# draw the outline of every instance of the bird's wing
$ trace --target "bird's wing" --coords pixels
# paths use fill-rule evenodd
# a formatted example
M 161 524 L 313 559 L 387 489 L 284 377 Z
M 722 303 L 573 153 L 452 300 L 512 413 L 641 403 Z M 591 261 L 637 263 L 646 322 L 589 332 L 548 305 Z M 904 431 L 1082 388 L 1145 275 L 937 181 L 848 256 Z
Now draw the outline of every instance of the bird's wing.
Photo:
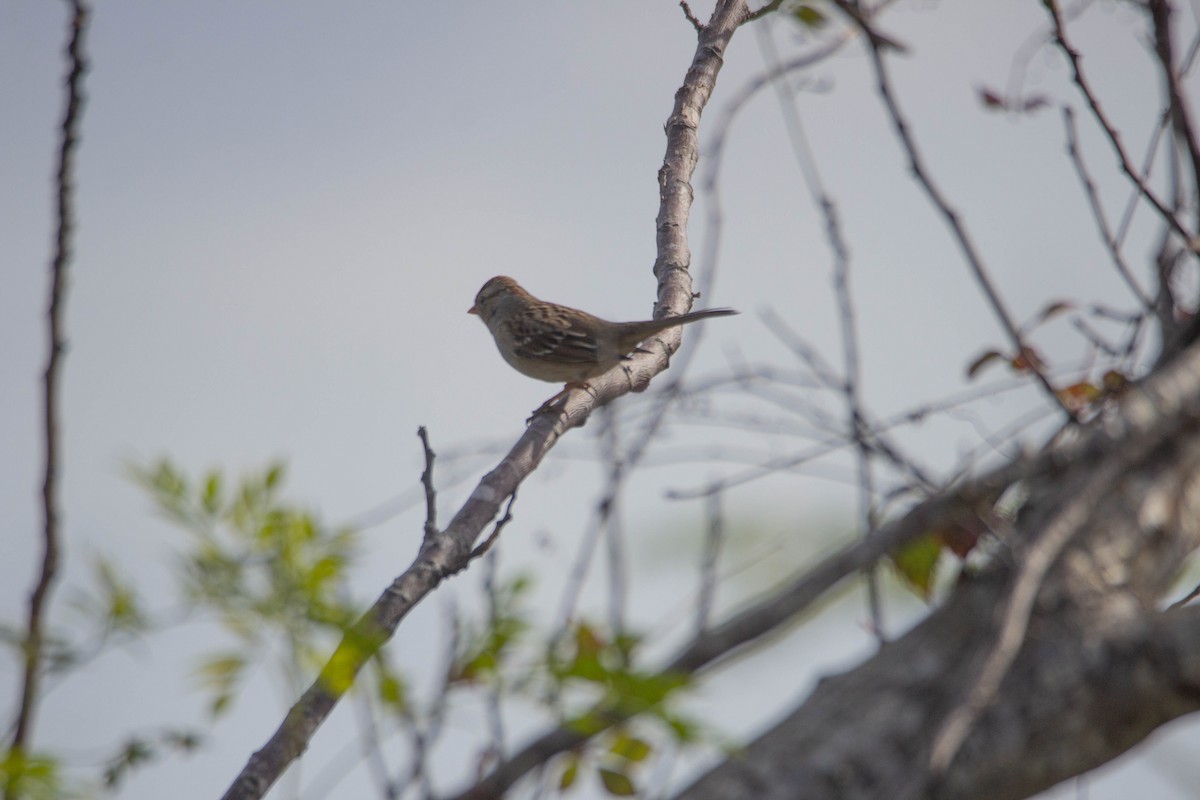
M 514 330 L 513 342 L 515 354 L 522 358 L 545 359 L 565 364 L 595 364 L 599 362 L 598 344 L 594 336 L 576 324 L 574 319 L 564 315 L 559 318 L 556 314 L 555 319 L 525 318 L 519 330 Z

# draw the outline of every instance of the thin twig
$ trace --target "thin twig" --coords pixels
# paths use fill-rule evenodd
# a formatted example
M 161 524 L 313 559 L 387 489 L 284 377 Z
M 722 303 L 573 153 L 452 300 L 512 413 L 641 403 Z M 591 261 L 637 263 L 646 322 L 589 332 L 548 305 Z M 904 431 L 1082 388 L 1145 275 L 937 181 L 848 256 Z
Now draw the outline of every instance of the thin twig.
M 43 668 L 45 615 L 50 593 L 57 576 L 61 555 L 59 515 L 58 472 L 61 461 L 59 430 L 59 381 L 66 347 L 63 325 L 68 267 L 71 261 L 75 227 L 74 178 L 75 154 L 79 141 L 79 127 L 84 105 L 83 78 L 89 66 L 82 48 L 91 10 L 83 0 L 71 2 L 70 34 L 66 52 L 69 70 L 66 82 L 66 103 L 60 133 L 57 176 L 57 228 L 51 266 L 51 283 L 47 314 L 48 351 L 43 383 L 43 411 L 45 462 L 42 492 L 43 529 L 43 553 L 39 577 L 29 597 L 29 612 L 24 644 L 24 673 L 11 750 L 18 755 L 29 749 L 35 720 Z M 11 776 L 4 784 L 5 797 L 18 797 L 22 790 Z
M 514 489 L 508 500 L 503 516 L 496 521 L 490 534 L 486 539 L 472 550 L 467 560 L 470 561 L 479 558 L 488 552 L 497 540 L 502 530 L 508 523 L 512 521 L 512 509 L 517 496 L 517 491 Z
M 691 23 L 694 29 L 698 34 L 702 32 L 704 28 L 703 24 L 693 13 L 686 0 L 680 0 L 679 4 L 688 21 Z
M 427 543 L 438 533 L 437 524 L 437 513 L 436 492 L 433 481 L 433 465 L 436 457 L 430 445 L 426 428 L 422 425 L 418 429 L 418 434 L 423 446 L 425 466 L 421 476 L 421 483 L 424 489 L 426 508 L 426 518 L 424 526 L 424 539 Z
M 774 13 L 782 4 L 783 0 L 772 0 L 760 8 L 750 13 L 746 17 L 745 22 L 751 22 L 769 14 Z

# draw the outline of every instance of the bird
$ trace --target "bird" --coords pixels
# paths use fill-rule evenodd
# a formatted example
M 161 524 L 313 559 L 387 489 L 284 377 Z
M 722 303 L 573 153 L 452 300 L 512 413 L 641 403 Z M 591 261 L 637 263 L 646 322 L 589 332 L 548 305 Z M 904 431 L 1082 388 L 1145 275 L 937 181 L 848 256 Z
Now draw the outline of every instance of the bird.
M 587 382 L 629 358 L 647 338 L 663 330 L 713 317 L 735 315 L 737 311 L 727 308 L 709 309 L 661 319 L 627 322 L 611 322 L 574 308 L 538 299 L 521 287 L 516 280 L 506 276 L 496 276 L 487 281 L 478 292 L 468 313 L 478 315 L 490 331 L 504 360 L 521 374 L 543 381 L 565 383 L 563 390 L 546 402 L 533 416 L 552 406 L 574 388 L 591 389 Z

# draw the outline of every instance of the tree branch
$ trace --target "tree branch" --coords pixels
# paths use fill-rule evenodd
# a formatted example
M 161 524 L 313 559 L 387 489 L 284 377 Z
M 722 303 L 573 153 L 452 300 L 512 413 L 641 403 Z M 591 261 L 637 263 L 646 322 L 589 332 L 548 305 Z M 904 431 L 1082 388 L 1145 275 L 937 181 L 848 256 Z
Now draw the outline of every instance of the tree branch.
M 867 569 L 889 553 L 920 536 L 948 518 L 975 517 L 981 508 L 990 508 L 1005 489 L 1021 477 L 1049 467 L 1049 454 L 1040 460 L 1012 462 L 982 476 L 964 481 L 913 507 L 906 514 L 880 527 L 868 536 L 830 556 L 786 586 L 716 626 L 701 630 L 658 670 L 666 674 L 691 675 L 707 669 L 746 646 L 780 629 L 847 579 Z M 579 746 L 591 737 L 575 728 L 561 727 L 547 732 L 533 740 L 471 788 L 455 796 L 454 800 L 482 800 L 499 797 L 516 781 L 557 754 Z M 588 717 L 604 721 L 610 727 L 628 719 L 628 715 L 598 706 L 589 712 Z
M 1146 605 L 1168 588 L 1175 568 L 1200 540 L 1200 350 L 1194 348 L 1143 383 L 1123 393 L 1120 411 L 1076 437 L 1057 438 L 1037 456 L 1014 459 L 984 474 L 946 488 L 810 569 L 789 585 L 716 626 L 699 633 L 659 668 L 659 672 L 689 675 L 706 671 L 746 646 L 780 629 L 840 584 L 921 535 L 952 522 L 988 514 L 1002 493 L 1017 482 L 1033 488 L 1036 497 L 1028 505 L 1047 514 L 1047 520 L 1030 522 L 1030 533 L 1006 545 L 1022 556 L 1019 570 L 1008 557 L 998 557 L 978 582 L 967 579 L 925 623 L 852 672 L 822 684 L 798 715 L 815 703 L 818 716 L 803 743 L 785 751 L 787 735 L 764 749 L 762 757 L 768 771 L 801 761 L 823 766 L 831 748 L 841 760 L 831 771 L 866 769 L 874 762 L 869 747 L 904 748 L 904 756 L 879 768 L 895 771 L 872 782 L 876 794 L 851 794 L 822 783 L 799 795 L 793 774 L 778 795 L 762 794 L 761 775 L 739 773 L 740 758 L 730 759 L 695 798 L 902 797 L 889 792 L 911 776 L 915 763 L 929 763 L 938 722 L 970 696 L 975 704 L 963 729 L 973 733 L 961 743 L 971 750 L 990 719 L 993 680 L 1027 668 L 1008 644 L 996 645 L 998 632 L 1029 646 L 1026 633 L 1044 622 L 1033 613 L 1024 587 L 1012 598 L 1013 575 L 1018 586 L 1041 588 L 1047 571 L 1064 569 L 1060 553 L 1083 535 L 1112 561 L 1072 575 L 1073 582 L 1089 590 L 1129 601 L 1131 587 Z M 454 800 L 483 800 L 500 797 L 515 782 L 556 755 L 580 746 L 591 737 L 565 726 L 541 734 Z M 1178 450 L 1179 459 L 1171 468 L 1187 486 L 1168 479 L 1149 492 L 1145 487 L 1166 458 L 1164 449 Z M 1196 505 L 1172 516 L 1177 539 L 1160 539 L 1162 507 Z M 594 708 L 589 716 L 613 726 L 628 719 L 610 709 Z M 844 680 L 850 688 L 836 691 L 835 700 L 818 699 L 828 684 Z M 1101 570 L 1120 586 L 1097 589 L 1092 570 Z M 903 727 L 918 723 L 922 752 L 908 752 L 918 733 Z M 1030 724 L 1030 731 L 1039 731 L 1061 708 Z M 1122 525 L 1142 525 L 1141 539 L 1127 536 Z M 1179 707 L 1179 714 L 1200 706 L 1200 686 L 1197 682 L 1193 706 Z M 1087 511 L 1083 524 L 1069 511 L 1080 503 Z M 882 680 L 880 687 L 860 697 L 862 684 Z M 997 628 L 996 608 L 1006 608 L 1007 622 Z M 1132 579 L 1130 562 L 1147 574 Z M 926 707 L 938 710 L 939 717 L 931 720 Z M 945 780 L 958 775 L 955 761 Z M 1007 755 L 1009 759 L 1030 759 L 1029 754 Z M 1001 797 L 986 792 L 962 797 Z M 980 670 L 988 658 L 993 663 L 986 673 Z M 917 769 L 929 781 L 935 772 Z M 987 598 L 975 597 L 986 586 Z
M 292 761 L 297 759 L 371 654 L 390 638 L 409 611 L 447 577 L 463 569 L 472 557 L 474 541 L 564 432 L 583 423 L 598 405 L 603 405 L 631 391 L 644 389 L 652 378 L 667 368 L 670 355 L 681 346 L 679 327 L 654 338 L 662 346 L 637 357 L 589 383 L 593 392 L 571 392 L 558 416 L 539 415 L 497 467 L 487 474 L 444 531 L 423 543 L 414 562 L 384 592 L 339 645 L 318 678 L 300 698 L 265 745 L 252 756 L 223 796 L 225 800 L 249 800 L 262 797 Z M 720 0 L 699 38 L 696 53 L 667 124 L 667 152 L 659 173 L 660 211 L 657 220 L 657 257 L 653 271 L 659 282 L 656 316 L 685 312 L 692 306 L 690 255 L 685 237 L 692 196 L 691 179 L 698 157 L 697 130 L 701 114 L 712 93 L 730 37 L 748 14 L 745 0 Z
M 1024 798 L 1114 758 L 1164 723 L 1200 708 L 1200 608 L 1157 611 L 1183 560 L 1200 545 L 1200 352 L 1195 346 L 1121 397 L 1117 413 L 1087 430 L 1075 444 L 1055 446 L 1033 462 L 1047 471 L 1025 479 L 1031 491 L 1001 555 L 976 575 L 963 579 L 942 605 L 912 631 L 848 673 L 823 681 L 803 704 L 740 753 L 702 777 L 679 796 L 693 800 L 747 796 L 759 798 L 887 798 L 891 800 L 970 798 Z
M 66 104 L 61 126 L 57 178 L 57 229 L 51 267 L 51 283 L 47 314 L 48 352 L 43 381 L 43 414 L 45 462 L 42 492 L 43 514 L 43 555 L 39 577 L 30 595 L 25 647 L 24 674 L 11 748 L 15 754 L 25 753 L 30 744 L 40 692 L 45 621 L 44 617 L 50 593 L 57 576 L 61 554 L 59 519 L 58 472 L 60 461 L 59 412 L 59 380 L 66 346 L 63 325 L 68 266 L 71 262 L 75 223 L 74 202 L 74 158 L 79 142 L 79 127 L 84 105 L 83 81 L 88 65 L 83 49 L 90 11 L 84 0 L 73 0 L 70 11 L 70 36 L 66 51 L 69 70 L 66 82 Z M 4 787 L 5 797 L 18 796 L 20 792 L 11 777 Z

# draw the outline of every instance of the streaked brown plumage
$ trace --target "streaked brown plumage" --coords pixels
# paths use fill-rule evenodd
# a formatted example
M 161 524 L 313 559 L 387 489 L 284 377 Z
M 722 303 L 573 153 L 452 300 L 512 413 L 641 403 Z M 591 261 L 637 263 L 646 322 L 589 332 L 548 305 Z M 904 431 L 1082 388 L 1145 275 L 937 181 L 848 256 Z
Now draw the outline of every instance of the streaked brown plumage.
M 580 310 L 540 300 L 528 293 L 513 278 L 498 276 L 486 282 L 478 293 L 470 313 L 479 315 L 490 331 L 503 358 L 522 374 L 544 381 L 567 383 L 566 389 L 585 386 L 587 381 L 606 372 L 635 351 L 638 344 L 660 331 L 708 318 L 736 314 L 733 309 L 710 309 L 662 319 L 630 322 L 609 322 Z

